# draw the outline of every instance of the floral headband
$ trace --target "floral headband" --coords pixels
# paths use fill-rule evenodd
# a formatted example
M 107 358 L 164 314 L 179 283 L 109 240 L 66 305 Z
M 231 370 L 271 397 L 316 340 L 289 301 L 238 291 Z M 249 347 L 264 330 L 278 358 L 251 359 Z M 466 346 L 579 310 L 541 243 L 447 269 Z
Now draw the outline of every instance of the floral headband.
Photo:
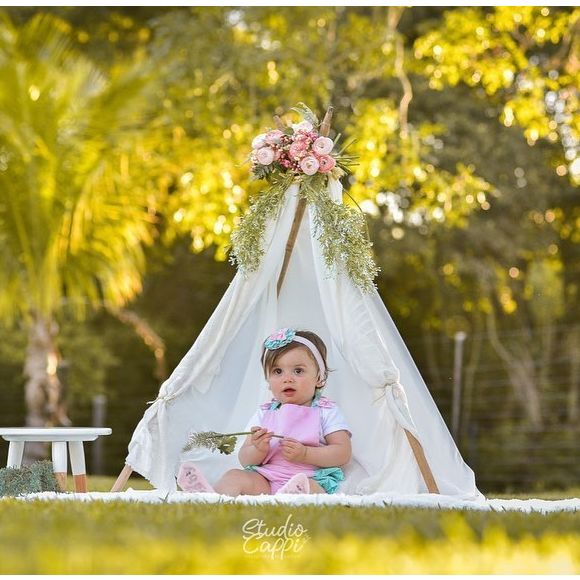
M 293 342 L 296 342 L 305 345 L 312 353 L 318 365 L 319 371 L 319 379 L 324 379 L 326 372 L 326 366 L 322 357 L 318 349 L 313 342 L 301 336 L 297 335 L 295 329 L 286 328 L 282 328 L 271 334 L 264 342 L 264 348 L 267 350 L 276 350 Z

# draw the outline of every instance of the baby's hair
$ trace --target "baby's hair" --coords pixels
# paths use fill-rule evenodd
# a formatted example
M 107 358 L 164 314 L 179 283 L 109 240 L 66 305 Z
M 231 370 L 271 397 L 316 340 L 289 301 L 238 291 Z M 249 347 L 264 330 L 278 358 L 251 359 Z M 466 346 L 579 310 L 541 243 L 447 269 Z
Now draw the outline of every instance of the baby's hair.
M 266 380 L 269 374 L 282 354 L 301 347 L 305 349 L 310 357 L 315 363 L 318 369 L 318 365 L 314 357 L 309 348 L 298 342 L 292 342 L 282 347 L 274 350 L 270 350 L 263 348 L 262 352 L 263 368 Z M 295 334 L 309 340 L 315 345 L 322 357 L 325 367 L 325 371 L 321 387 L 316 388 L 324 387 L 328 377 L 327 350 L 325 343 L 318 335 L 310 331 L 297 330 Z

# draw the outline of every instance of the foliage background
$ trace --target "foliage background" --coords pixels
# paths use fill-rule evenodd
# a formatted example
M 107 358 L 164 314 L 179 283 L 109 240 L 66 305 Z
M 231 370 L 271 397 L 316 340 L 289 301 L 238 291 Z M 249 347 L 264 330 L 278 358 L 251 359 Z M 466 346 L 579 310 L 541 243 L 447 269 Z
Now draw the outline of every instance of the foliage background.
M 141 316 L 165 343 L 165 373 L 177 364 L 202 328 L 235 273 L 226 259 L 229 234 L 260 184 L 251 182 L 244 162 L 253 136 L 272 124 L 271 115 L 283 115 L 300 100 L 321 114 L 330 102 L 335 106 L 334 131 L 357 139 L 352 149 L 361 157 L 348 189 L 365 212 L 380 270 L 377 286 L 449 425 L 451 421 L 454 334 L 466 331 L 464 385 L 458 442 L 483 491 L 566 487 L 580 481 L 580 466 L 573 459 L 577 450 L 580 410 L 579 213 L 577 200 L 578 88 L 578 9 L 562 7 L 410 8 L 365 7 L 285 8 L 86 8 L 10 8 L 4 13 L 17 28 L 47 14 L 65 23 L 76 50 L 112 80 L 142 64 L 151 76 L 147 95 L 135 97 L 135 107 L 148 108 L 149 116 L 133 133 L 139 144 L 128 160 L 131 190 L 156 216 L 151 240 L 143 245 L 145 269 L 141 288 L 127 308 Z M 92 396 L 106 393 L 113 436 L 106 441 L 105 471 L 112 474 L 121 468 L 131 433 L 158 389 L 162 372 L 149 344 L 104 305 L 87 309 L 80 324 L 74 303 L 65 300 L 58 312 L 59 350 L 68 365 L 60 365 L 71 418 L 76 425 L 90 424 Z M 23 369 L 27 336 L 26 325 L 6 319 L 0 328 L 0 425 L 23 425 L 25 413 Z

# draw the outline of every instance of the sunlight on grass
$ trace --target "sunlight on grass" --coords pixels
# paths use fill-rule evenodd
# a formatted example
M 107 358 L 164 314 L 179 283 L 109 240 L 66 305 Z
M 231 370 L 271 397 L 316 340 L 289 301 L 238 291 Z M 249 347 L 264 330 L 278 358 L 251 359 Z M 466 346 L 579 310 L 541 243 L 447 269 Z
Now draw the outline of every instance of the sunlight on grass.
M 402 508 L 364 508 L 305 506 L 254 506 L 235 504 L 148 504 L 124 502 L 36 501 L 25 502 L 13 499 L 0 500 L 0 543 L 3 547 L 0 572 L 4 574 L 114 574 L 287 573 L 340 574 L 353 573 L 442 574 L 465 573 L 480 574 L 511 573 L 574 574 L 580 571 L 580 522 L 575 512 L 548 513 L 491 512 Z M 278 528 L 290 517 L 306 531 L 301 544 L 274 549 L 275 536 L 248 538 L 244 527 L 250 520 L 262 520 L 269 529 Z

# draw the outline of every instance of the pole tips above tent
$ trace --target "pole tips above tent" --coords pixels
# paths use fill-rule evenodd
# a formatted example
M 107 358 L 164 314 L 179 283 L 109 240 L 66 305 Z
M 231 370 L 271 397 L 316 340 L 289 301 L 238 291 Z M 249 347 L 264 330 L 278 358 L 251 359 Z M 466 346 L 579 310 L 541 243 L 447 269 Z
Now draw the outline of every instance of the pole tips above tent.
M 333 114 L 333 107 L 329 106 L 322 122 L 320 130 L 320 134 L 325 137 L 329 135 L 330 131 L 330 127 Z

